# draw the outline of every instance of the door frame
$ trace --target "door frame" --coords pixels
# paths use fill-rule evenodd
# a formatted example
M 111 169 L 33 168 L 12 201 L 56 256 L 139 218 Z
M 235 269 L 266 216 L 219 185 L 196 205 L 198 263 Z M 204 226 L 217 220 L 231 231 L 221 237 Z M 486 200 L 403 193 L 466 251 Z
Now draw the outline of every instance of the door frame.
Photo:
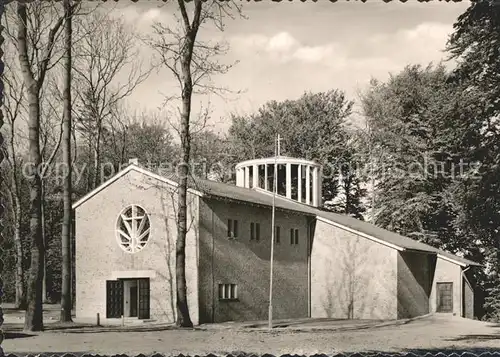
M 105 300 L 106 306 L 106 318 L 120 318 L 127 315 L 125 312 L 125 302 L 126 288 L 130 289 L 130 287 L 124 282 L 133 280 L 137 282 L 137 300 L 136 307 L 138 315 L 133 317 L 140 319 L 150 319 L 151 307 L 150 278 L 148 277 L 141 277 L 139 278 L 122 278 L 106 280 L 105 282 L 106 286 L 106 296 Z M 112 298 L 120 305 L 111 310 L 111 303 Z M 117 309 L 121 310 L 119 316 L 115 314 Z M 130 303 L 128 307 L 130 308 Z
M 436 285 L 436 312 L 439 313 L 453 313 L 454 307 L 454 293 L 453 295 L 454 286 L 453 282 L 437 282 Z M 451 285 L 451 302 L 450 311 L 439 311 L 440 309 L 440 303 L 439 305 L 440 299 L 440 286 L 444 286 L 445 285 Z

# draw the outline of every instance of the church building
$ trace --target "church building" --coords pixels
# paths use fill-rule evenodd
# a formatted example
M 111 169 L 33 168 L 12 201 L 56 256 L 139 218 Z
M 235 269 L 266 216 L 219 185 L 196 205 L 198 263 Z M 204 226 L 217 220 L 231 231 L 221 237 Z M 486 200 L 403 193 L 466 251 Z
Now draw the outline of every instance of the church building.
M 277 160 L 277 185 L 273 264 L 273 319 L 309 318 L 370 319 L 392 320 L 419 316 L 430 313 L 448 313 L 469 318 L 474 317 L 474 283 L 470 272 L 476 263 L 356 219 L 321 209 L 321 166 L 308 160 L 279 156 Z M 102 319 L 135 319 L 174 322 L 176 310 L 176 283 L 175 260 L 177 200 L 177 181 L 175 177 L 165 177 L 135 164 L 131 164 L 75 203 L 75 240 L 76 318 L 94 319 L 98 313 Z M 236 185 L 194 178 L 190 180 L 188 193 L 188 231 L 186 241 L 186 276 L 189 311 L 194 324 L 217 322 L 266 320 L 268 316 L 274 170 L 275 157 L 242 162 L 236 166 Z

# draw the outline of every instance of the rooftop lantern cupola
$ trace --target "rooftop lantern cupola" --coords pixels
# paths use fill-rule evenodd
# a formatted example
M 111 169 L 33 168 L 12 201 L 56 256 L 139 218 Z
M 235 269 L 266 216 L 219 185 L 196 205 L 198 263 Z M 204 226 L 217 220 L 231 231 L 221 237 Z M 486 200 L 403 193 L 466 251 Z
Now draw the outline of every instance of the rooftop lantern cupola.
M 240 187 L 253 188 L 260 188 L 273 193 L 274 173 L 275 162 L 277 169 L 277 194 L 296 201 L 317 207 L 322 206 L 322 189 L 321 166 L 313 161 L 298 158 L 279 156 L 245 161 L 236 165 L 236 185 Z

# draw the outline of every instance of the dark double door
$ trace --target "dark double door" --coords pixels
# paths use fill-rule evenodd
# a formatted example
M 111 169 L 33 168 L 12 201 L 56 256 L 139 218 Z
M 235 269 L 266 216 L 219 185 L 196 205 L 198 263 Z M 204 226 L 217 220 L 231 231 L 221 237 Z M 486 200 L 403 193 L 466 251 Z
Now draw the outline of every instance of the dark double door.
M 129 315 L 132 317 L 137 317 L 140 319 L 150 319 L 150 289 L 149 278 L 133 279 L 137 281 L 137 285 L 129 287 L 130 291 L 129 304 L 130 308 Z M 125 289 L 124 279 L 117 280 L 110 280 L 106 281 L 106 318 L 119 318 L 126 315 L 124 309 L 125 308 L 124 303 Z

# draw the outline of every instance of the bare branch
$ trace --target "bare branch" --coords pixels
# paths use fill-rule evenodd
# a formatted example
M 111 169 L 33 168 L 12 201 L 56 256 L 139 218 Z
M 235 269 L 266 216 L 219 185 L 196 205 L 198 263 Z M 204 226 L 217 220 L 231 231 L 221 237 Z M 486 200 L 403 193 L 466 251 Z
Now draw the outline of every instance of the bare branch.
M 64 21 L 64 16 L 59 17 L 54 26 L 50 29 L 47 42 L 45 53 L 40 62 L 40 67 L 38 77 L 38 90 L 40 90 L 41 85 L 44 81 L 49 63 L 51 57 L 55 42 L 56 36 Z
M 229 47 L 226 42 L 201 41 L 197 39 L 192 41 L 187 40 L 191 38 L 195 39 L 198 28 L 207 23 L 213 23 L 218 29 L 223 30 L 222 21 L 223 16 L 234 18 L 234 14 L 241 14 L 241 5 L 231 2 L 220 3 L 216 1 L 195 1 L 194 6 L 192 23 L 187 22 L 187 10 L 183 1 L 179 0 L 180 18 L 176 16 L 177 24 L 169 24 L 168 26 L 158 22 L 152 26 L 154 35 L 142 41 L 151 47 L 159 57 L 159 62 L 158 66 L 167 68 L 172 74 L 182 92 L 184 88 L 184 83 L 181 74 L 181 66 L 182 51 L 191 52 L 189 60 L 190 64 L 192 92 L 200 95 L 215 94 L 223 98 L 230 94 L 240 94 L 242 91 L 233 91 L 228 88 L 212 84 L 212 76 L 227 73 L 237 62 L 227 64 L 221 63 L 218 59 L 227 54 Z M 180 95 L 169 95 L 165 96 L 164 107 L 174 100 L 181 99 Z M 191 50 L 184 48 L 185 45 L 191 46 Z
M 62 114 L 60 115 L 59 124 L 59 134 L 57 138 L 56 142 L 50 154 L 48 159 L 45 162 L 42 171 L 42 178 L 46 176 L 45 175 L 48 169 L 52 164 L 59 150 L 62 140 L 63 131 L 62 129 L 64 121 L 64 118 Z M 55 107 L 53 105 L 51 101 L 48 101 L 49 105 L 54 113 L 58 112 L 57 111 Z
M 178 0 L 178 3 L 179 7 L 184 23 L 184 28 L 186 29 L 186 33 L 189 33 L 191 30 L 191 26 L 190 21 L 188 17 L 185 5 L 184 0 Z

